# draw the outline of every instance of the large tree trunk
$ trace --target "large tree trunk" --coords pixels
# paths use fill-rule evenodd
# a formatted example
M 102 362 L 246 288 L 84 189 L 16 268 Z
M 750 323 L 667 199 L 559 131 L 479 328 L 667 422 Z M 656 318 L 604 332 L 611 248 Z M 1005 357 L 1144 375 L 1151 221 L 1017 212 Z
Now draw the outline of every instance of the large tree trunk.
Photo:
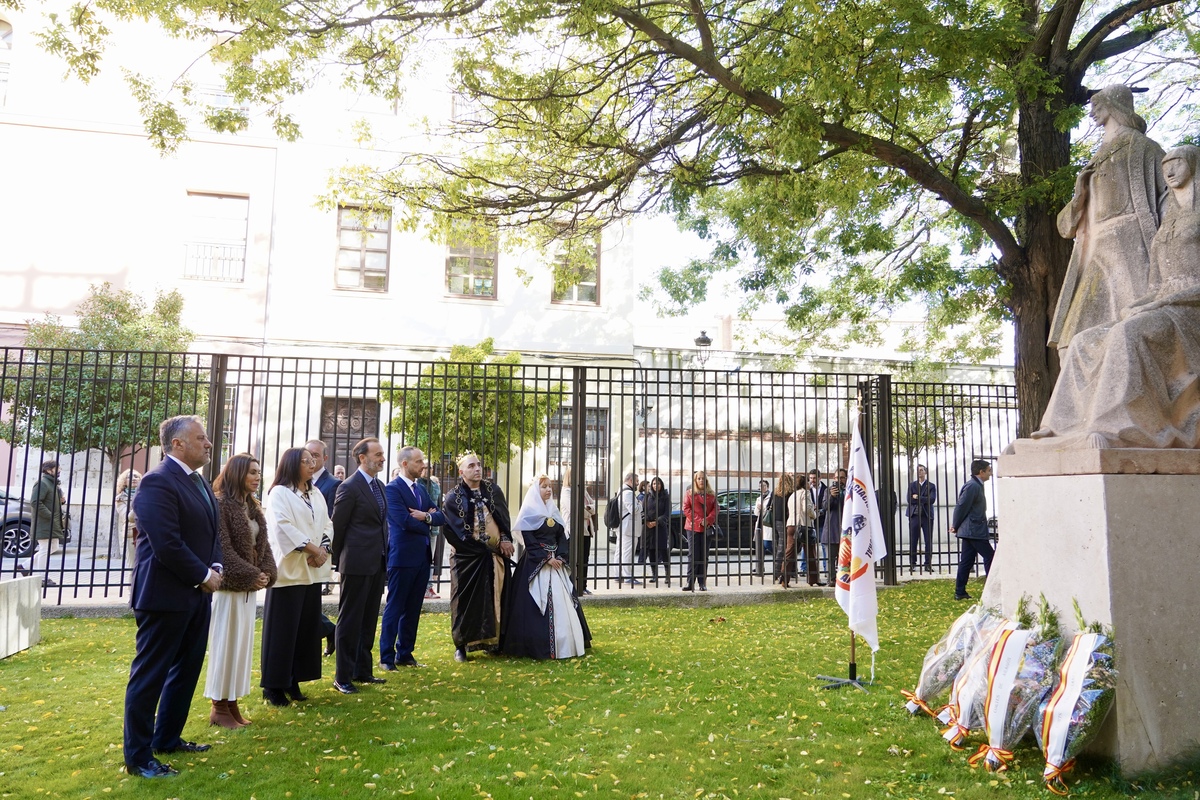
M 1072 242 L 1061 237 L 1056 226 L 1057 213 L 1068 198 L 1048 196 L 1044 190 L 1030 194 L 1039 200 L 1028 202 L 1021 212 L 1017 232 L 1025 253 L 1025 263 L 1010 275 L 1010 304 L 1016 327 L 1015 376 L 1020 413 L 1018 435 L 1025 436 L 1037 428 L 1048 404 L 1059 369 L 1057 351 L 1047 345 L 1050 324 L 1071 253 Z M 1023 97 L 1019 103 L 1018 128 L 1022 188 L 1026 190 L 1070 165 L 1070 134 L 1056 129 L 1054 119 L 1078 92 L 1077 86 L 1048 102 L 1046 97 Z

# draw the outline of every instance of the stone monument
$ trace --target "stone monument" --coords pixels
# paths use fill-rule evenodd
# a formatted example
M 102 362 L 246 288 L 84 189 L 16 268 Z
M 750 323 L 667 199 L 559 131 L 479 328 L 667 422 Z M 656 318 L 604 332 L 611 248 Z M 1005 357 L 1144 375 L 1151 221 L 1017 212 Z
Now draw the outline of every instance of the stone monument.
M 998 510 L 1002 538 L 983 599 L 1011 614 L 1022 594 L 1044 595 L 1069 618 L 1072 601 L 1077 599 L 1086 618 L 1113 625 L 1119 675 L 1115 707 L 1094 749 L 1115 758 L 1126 774 L 1162 768 L 1200 748 L 1200 614 L 1200 581 L 1196 580 L 1200 511 L 1200 197 L 1200 148 L 1179 147 L 1161 157 L 1161 172 L 1146 165 L 1149 155 L 1162 152 L 1145 136 L 1127 87 L 1109 87 L 1093 97 L 1092 117 L 1105 128 L 1104 142 L 1077 182 L 1075 196 L 1059 217 L 1060 231 L 1077 240 L 1050 336 L 1059 349 L 1062 369 L 1046 413 L 1033 438 L 1015 441 L 998 463 Z

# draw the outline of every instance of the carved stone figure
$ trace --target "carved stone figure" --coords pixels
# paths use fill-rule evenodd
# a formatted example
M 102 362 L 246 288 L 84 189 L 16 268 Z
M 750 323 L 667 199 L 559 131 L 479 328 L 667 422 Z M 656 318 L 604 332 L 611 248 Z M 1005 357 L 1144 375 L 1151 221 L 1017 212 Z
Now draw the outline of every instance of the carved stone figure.
M 1196 183 L 1200 173 L 1200 148 L 1185 145 L 1167 153 L 1161 164 L 1170 192 L 1166 216 L 1151 246 L 1151 289 L 1128 306 L 1117 323 L 1077 332 L 1066 352 L 1060 376 L 1040 428 L 1033 437 L 1046 439 L 1036 444 L 1058 449 L 1122 447 L 1143 448 L 1200 448 L 1200 205 Z M 1027 449 L 1018 443 L 1017 453 Z
M 1145 136 L 1146 122 L 1134 112 L 1132 92 L 1127 86 L 1109 86 L 1092 96 L 1090 117 L 1104 128 L 1102 145 L 1076 179 L 1074 198 L 1058 215 L 1058 228 L 1063 237 L 1076 239 L 1050 331 L 1049 345 L 1067 349 L 1076 334 L 1097 326 L 1113 324 L 1120 318 L 1119 313 L 1147 291 L 1150 246 L 1160 223 L 1167 190 L 1159 166 L 1164 153 L 1159 145 Z

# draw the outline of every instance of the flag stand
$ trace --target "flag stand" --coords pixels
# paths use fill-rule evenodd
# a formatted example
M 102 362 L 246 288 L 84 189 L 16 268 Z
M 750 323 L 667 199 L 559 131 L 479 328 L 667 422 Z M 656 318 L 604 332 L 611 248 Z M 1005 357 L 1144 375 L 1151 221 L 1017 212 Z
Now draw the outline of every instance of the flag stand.
M 820 675 L 816 676 L 818 680 L 827 681 L 821 688 L 826 689 L 835 689 L 847 686 L 853 686 L 865 693 L 869 693 L 863 683 L 858 680 L 857 676 L 856 653 L 856 638 L 853 632 L 850 632 L 850 656 L 848 678 L 838 678 L 830 676 Z M 866 685 L 872 685 L 868 681 Z

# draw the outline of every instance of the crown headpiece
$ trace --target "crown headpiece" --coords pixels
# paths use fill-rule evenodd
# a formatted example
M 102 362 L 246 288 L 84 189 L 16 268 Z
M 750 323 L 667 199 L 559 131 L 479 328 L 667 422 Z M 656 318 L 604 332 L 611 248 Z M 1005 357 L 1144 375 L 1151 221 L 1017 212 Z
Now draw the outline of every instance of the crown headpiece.
M 458 455 L 456 459 L 456 464 L 461 468 L 464 461 L 470 458 L 475 458 L 481 460 L 479 455 L 471 449 L 467 449 Z

